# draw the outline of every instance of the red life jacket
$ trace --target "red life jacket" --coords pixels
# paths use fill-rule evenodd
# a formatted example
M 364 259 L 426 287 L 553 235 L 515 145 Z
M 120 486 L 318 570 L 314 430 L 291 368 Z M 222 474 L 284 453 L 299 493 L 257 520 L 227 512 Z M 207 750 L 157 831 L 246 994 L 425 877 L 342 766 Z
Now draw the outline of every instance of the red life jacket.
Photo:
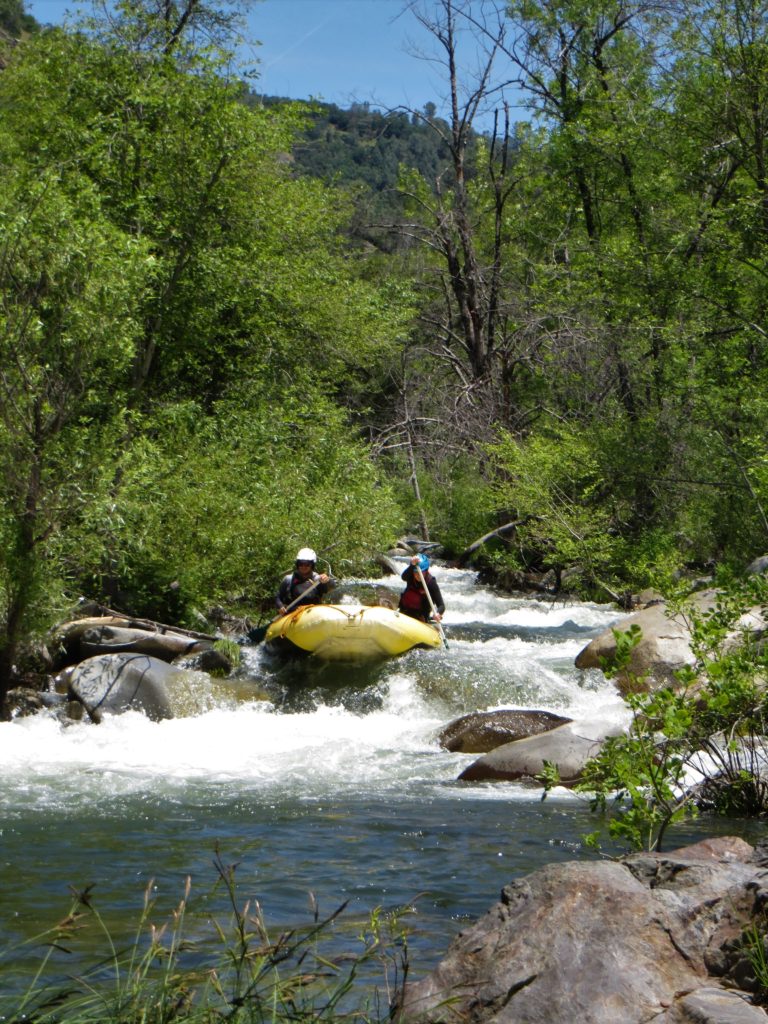
M 423 608 L 423 592 L 408 585 L 401 595 L 399 603 L 400 608 L 416 611 L 421 613 Z
M 428 613 L 424 606 L 428 606 L 428 599 L 426 593 L 426 588 L 428 584 L 429 574 L 423 572 L 424 582 L 424 588 L 417 587 L 418 578 L 414 575 L 412 581 L 407 584 L 405 589 L 402 593 L 399 602 L 399 609 L 416 612 L 426 620 Z

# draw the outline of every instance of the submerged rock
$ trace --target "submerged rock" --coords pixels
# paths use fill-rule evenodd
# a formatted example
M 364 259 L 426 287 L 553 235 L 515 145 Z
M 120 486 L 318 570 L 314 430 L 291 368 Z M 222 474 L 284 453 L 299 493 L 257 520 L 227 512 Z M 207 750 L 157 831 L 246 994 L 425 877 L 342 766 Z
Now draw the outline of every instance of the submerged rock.
M 7 692 L 6 697 L 8 711 L 12 718 L 23 717 L 38 713 L 46 706 L 41 693 L 29 687 L 15 687 Z
M 219 675 L 228 676 L 233 670 L 233 662 L 226 654 L 210 647 L 192 655 L 184 655 L 173 660 L 173 664 L 181 668 L 204 672 L 213 675 Z

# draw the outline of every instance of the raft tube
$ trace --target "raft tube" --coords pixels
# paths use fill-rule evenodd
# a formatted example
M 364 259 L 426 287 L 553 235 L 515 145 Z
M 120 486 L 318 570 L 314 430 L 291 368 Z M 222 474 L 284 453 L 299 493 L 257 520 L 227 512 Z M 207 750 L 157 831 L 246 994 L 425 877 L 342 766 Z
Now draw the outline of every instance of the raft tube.
M 320 659 L 331 661 L 354 661 L 396 656 L 416 647 L 439 647 L 442 641 L 438 630 L 432 626 L 387 607 L 351 605 L 314 605 L 304 606 L 273 621 L 267 629 L 264 642 L 274 650 L 294 650 L 309 653 Z

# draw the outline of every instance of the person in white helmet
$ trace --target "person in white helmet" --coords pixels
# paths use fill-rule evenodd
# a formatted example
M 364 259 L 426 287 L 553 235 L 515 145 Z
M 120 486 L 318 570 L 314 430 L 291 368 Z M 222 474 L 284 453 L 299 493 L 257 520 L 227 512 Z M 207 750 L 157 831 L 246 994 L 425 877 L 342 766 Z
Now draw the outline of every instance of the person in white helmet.
M 285 576 L 281 582 L 276 599 L 276 606 L 280 615 L 301 606 L 319 603 L 321 597 L 335 586 L 335 582 L 327 574 L 315 572 L 317 556 L 312 548 L 301 548 L 297 554 L 293 572 Z

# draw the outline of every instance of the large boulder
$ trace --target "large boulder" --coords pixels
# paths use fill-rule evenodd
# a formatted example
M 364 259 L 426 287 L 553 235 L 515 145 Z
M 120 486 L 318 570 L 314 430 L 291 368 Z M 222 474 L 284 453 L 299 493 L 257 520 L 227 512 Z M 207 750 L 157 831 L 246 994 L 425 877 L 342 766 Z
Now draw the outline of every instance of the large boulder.
M 607 735 L 619 735 L 624 731 L 621 725 L 614 723 L 607 724 L 596 721 L 586 722 L 570 722 L 533 736 L 503 744 L 491 750 L 465 768 L 459 776 L 460 781 L 512 781 L 520 779 L 532 779 L 541 774 L 547 761 L 557 766 L 563 784 L 572 784 L 578 780 L 587 761 L 598 754 Z
M 768 573 L 768 555 L 762 555 L 755 559 L 747 566 L 746 573 L 749 574 L 763 574 Z
M 654 604 L 623 619 L 593 639 L 576 657 L 575 664 L 578 669 L 601 668 L 615 656 L 617 644 L 613 631 L 627 632 L 634 624 L 643 632 L 639 643 L 633 648 L 627 669 L 616 676 L 616 684 L 623 696 L 640 688 L 651 690 L 674 684 L 676 672 L 685 666 L 694 664 L 695 658 L 691 646 L 691 633 L 689 624 L 684 615 L 671 613 L 664 604 Z M 699 610 L 714 607 L 715 592 L 709 591 L 695 596 L 695 603 Z
M 736 838 L 719 838 L 667 854 L 635 854 L 619 862 L 573 862 L 545 867 L 504 887 L 500 900 L 486 915 L 456 937 L 441 964 L 425 978 L 407 985 L 398 1009 L 399 1024 L 449 1024 L 470 1021 L 474 1024 L 711 1024 L 766 1024 L 768 1016 L 750 997 L 758 987 L 739 939 L 755 924 L 768 896 L 765 853 Z
M 632 650 L 628 667 L 617 674 L 616 683 L 621 695 L 639 691 L 653 691 L 662 687 L 676 686 L 676 674 L 682 667 L 694 665 L 696 660 L 692 648 L 691 624 L 687 612 L 672 613 L 665 604 L 659 602 L 623 619 L 591 641 L 576 657 L 575 664 L 579 669 L 602 668 L 605 662 L 611 662 L 616 652 L 616 639 L 613 631 L 625 632 L 635 625 L 641 630 L 641 639 Z M 742 643 L 745 635 L 750 635 L 755 641 L 765 637 L 768 626 L 764 610 L 758 606 L 745 611 L 738 619 L 722 645 L 723 649 L 735 647 Z M 694 614 L 699 615 L 715 610 L 719 592 L 709 589 L 690 595 L 689 602 Z
M 441 730 L 437 738 L 440 746 L 452 752 L 484 753 L 504 744 L 529 737 L 568 723 L 570 719 L 551 712 L 540 710 L 504 710 L 499 710 L 470 713 L 452 721 Z
M 403 570 L 403 566 L 395 562 L 393 558 L 385 554 L 379 554 L 374 558 L 378 565 L 383 569 L 386 574 L 399 576 Z M 397 554 L 405 554 L 405 551 L 398 551 Z
M 70 695 L 83 704 L 90 718 L 96 722 L 100 722 L 104 714 L 119 714 L 129 710 L 139 710 L 155 721 L 174 718 L 167 686 L 184 676 L 183 672 L 156 658 L 138 654 L 119 653 L 102 655 L 88 659 L 66 672 L 65 681 Z

